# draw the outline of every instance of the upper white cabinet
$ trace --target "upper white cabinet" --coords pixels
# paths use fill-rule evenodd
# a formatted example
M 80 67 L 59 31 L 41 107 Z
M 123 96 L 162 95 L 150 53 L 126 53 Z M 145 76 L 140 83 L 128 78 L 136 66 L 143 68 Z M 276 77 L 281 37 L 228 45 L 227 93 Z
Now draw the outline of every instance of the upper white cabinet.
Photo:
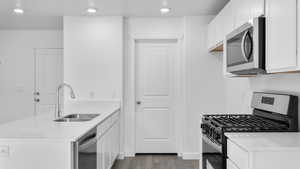
M 213 47 L 216 43 L 216 31 L 215 20 L 212 20 L 208 26 L 208 47 L 209 49 Z
M 251 0 L 250 3 L 251 1 L 250 5 L 251 5 L 250 9 L 251 17 L 252 18 L 260 16 L 265 15 L 265 0 Z
M 300 55 L 296 53 L 300 48 L 300 43 L 296 43 L 300 40 L 300 13 L 296 11 L 300 10 L 300 6 L 297 0 L 231 0 L 211 22 L 208 27 L 208 40 L 209 38 L 208 47 L 209 51 L 223 51 L 222 45 L 226 35 L 247 22 L 251 22 L 253 18 L 264 15 L 266 18 L 266 67 L 267 73 L 274 73 L 285 72 L 300 71 Z M 226 62 L 224 62 L 224 73 L 227 77 L 226 66 Z M 224 51 L 224 57 L 227 55 Z
M 297 56 L 297 0 L 266 0 L 266 68 L 268 73 L 274 73 L 281 72 L 294 71 L 299 70 L 300 66 Z
M 211 22 L 208 27 L 208 49 L 211 51 L 215 50 L 218 47 L 222 45 L 226 35 L 245 23 L 252 20 L 254 17 L 258 17 L 259 16 L 264 15 L 264 0 L 230 0 L 226 5 L 220 12 Z

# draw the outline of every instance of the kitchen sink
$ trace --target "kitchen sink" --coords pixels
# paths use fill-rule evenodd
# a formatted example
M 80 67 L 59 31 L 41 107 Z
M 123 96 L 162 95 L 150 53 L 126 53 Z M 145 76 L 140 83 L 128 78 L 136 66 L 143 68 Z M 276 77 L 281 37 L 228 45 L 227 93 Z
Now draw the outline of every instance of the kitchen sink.
M 67 115 L 61 118 L 55 120 L 53 121 L 60 122 L 78 122 L 89 121 L 95 118 L 101 114 L 70 114 L 68 115 Z

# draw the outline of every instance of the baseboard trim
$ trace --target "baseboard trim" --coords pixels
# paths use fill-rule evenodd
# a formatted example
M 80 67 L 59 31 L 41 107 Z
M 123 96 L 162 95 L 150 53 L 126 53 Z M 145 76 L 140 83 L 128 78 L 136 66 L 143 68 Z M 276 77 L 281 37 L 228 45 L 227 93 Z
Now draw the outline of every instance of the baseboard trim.
M 195 153 L 185 152 L 183 153 L 182 154 L 182 159 L 187 160 L 200 160 L 201 156 L 202 156 L 201 153 Z
M 136 155 L 174 155 L 178 156 L 178 154 L 176 153 L 136 153 Z
M 133 152 L 125 152 L 124 155 L 126 157 L 135 157 L 135 153 Z
M 125 158 L 125 153 L 124 152 L 120 152 L 118 156 L 119 161 L 120 160 L 124 160 Z
M 202 156 L 202 154 L 200 153 L 194 153 L 187 152 L 183 153 L 178 153 L 177 155 L 180 157 L 182 157 L 182 159 L 187 160 L 199 160 Z M 119 155 L 119 159 L 124 159 L 126 157 L 135 157 L 136 154 L 133 152 L 121 152 Z

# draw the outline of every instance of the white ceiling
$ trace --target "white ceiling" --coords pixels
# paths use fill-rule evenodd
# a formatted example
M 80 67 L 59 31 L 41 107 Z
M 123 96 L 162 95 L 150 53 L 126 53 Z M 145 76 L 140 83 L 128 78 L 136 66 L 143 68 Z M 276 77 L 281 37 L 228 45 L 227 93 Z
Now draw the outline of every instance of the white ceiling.
M 215 15 L 229 0 L 0 0 L 0 28 L 8 28 L 13 25 L 17 25 L 21 22 L 26 25 L 27 22 L 30 26 L 30 22 L 46 22 L 43 24 L 49 25 L 61 21 L 61 16 L 68 15 L 85 15 L 85 10 L 90 4 L 94 4 L 95 7 L 99 9 L 98 15 L 113 15 L 136 16 L 161 16 L 159 10 L 163 3 L 166 1 L 168 5 L 172 10 L 168 15 L 171 16 L 203 15 Z M 22 8 L 26 11 L 23 16 L 15 16 L 12 11 L 17 2 L 21 2 Z

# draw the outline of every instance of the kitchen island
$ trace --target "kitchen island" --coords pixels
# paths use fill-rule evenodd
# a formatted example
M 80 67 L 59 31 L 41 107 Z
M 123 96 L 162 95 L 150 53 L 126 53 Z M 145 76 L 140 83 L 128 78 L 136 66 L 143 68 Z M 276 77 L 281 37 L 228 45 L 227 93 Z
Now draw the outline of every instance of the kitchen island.
M 90 121 L 80 122 L 54 122 L 54 113 L 49 113 L 7 123 L 0 126 L 0 168 L 11 169 L 80 169 L 78 163 L 78 155 L 76 152 L 75 146 L 82 137 L 92 130 L 96 130 L 97 146 L 97 164 L 102 166 L 98 168 L 109 168 L 119 153 L 119 116 L 120 106 L 119 102 L 109 102 L 83 101 L 68 104 L 65 109 L 66 114 L 101 114 Z
M 300 162 L 299 158 L 300 154 L 300 133 L 296 132 L 280 132 L 278 133 L 225 133 L 227 140 L 227 169 L 282 169 L 295 168 L 295 166 L 300 166 Z

